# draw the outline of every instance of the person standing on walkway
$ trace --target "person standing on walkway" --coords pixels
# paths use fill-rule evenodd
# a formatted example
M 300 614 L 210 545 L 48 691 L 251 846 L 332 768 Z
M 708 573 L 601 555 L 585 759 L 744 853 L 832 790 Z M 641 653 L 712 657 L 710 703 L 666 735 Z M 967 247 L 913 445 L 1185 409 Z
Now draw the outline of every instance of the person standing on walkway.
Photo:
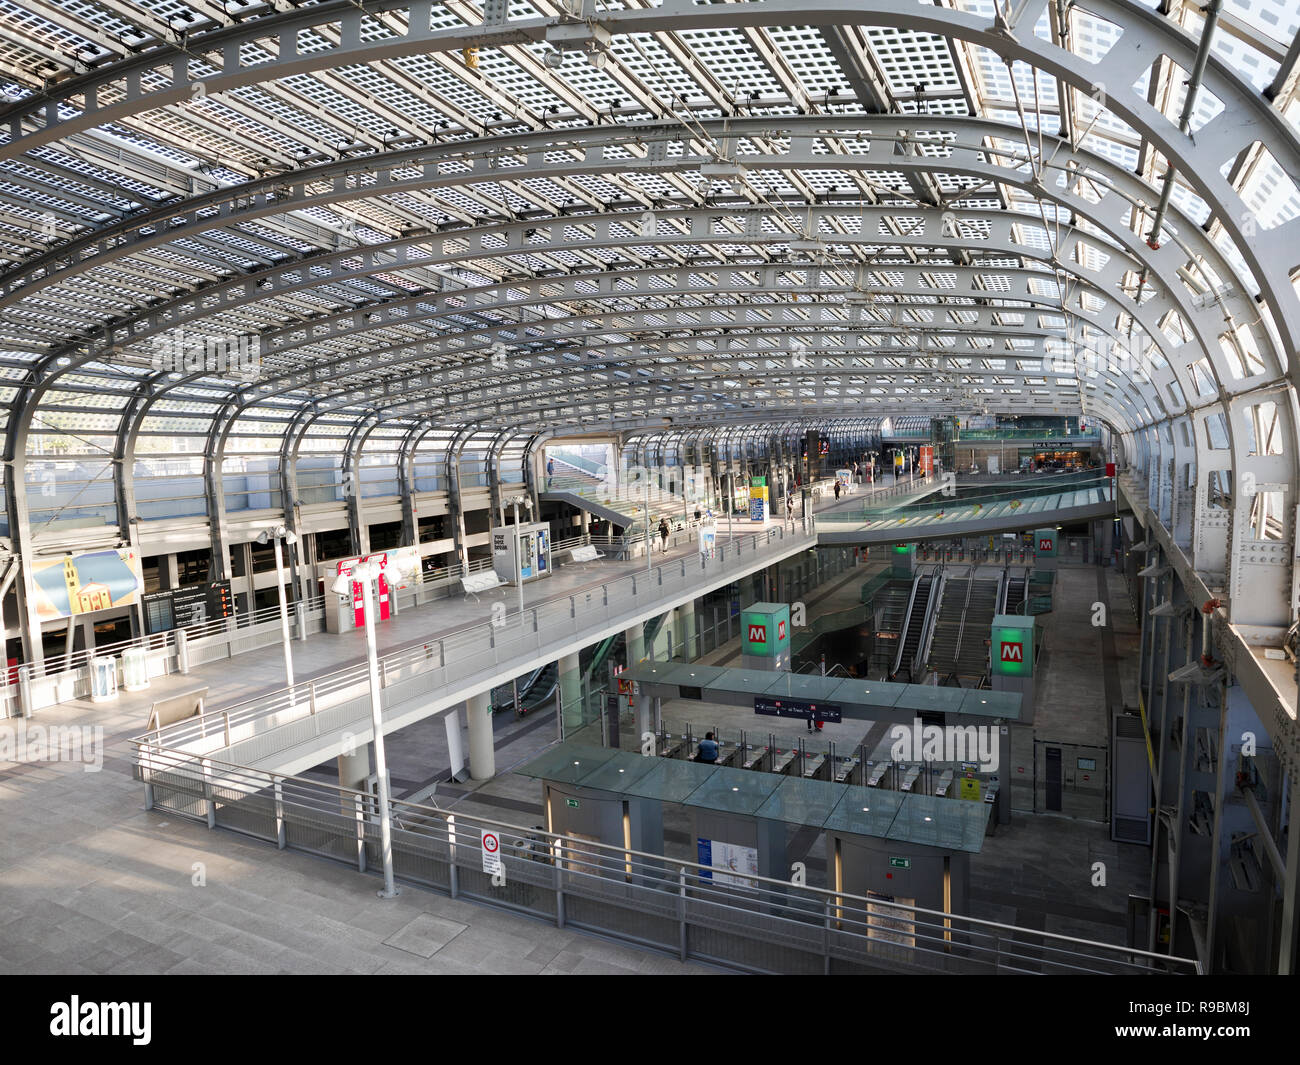
M 547 487 L 550 488 L 553 481 L 554 471 L 554 462 L 553 458 L 549 458 L 546 465 L 547 481 Z
M 840 483 L 837 478 L 834 484 L 834 497 L 838 502 L 841 492 L 841 487 Z
M 662 540 L 662 549 L 665 554 L 667 550 L 670 530 L 665 519 L 661 517 L 658 530 Z

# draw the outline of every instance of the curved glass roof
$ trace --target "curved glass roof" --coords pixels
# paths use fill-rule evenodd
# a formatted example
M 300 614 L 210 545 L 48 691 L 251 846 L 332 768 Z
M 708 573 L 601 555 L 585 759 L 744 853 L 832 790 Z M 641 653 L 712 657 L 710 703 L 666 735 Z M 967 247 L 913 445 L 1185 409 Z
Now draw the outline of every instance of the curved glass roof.
M 283 3 L 156 0 L 0 0 L 0 362 L 11 449 L 34 456 L 56 438 L 86 441 L 86 454 L 275 454 L 289 435 L 307 451 L 388 422 L 394 431 L 463 424 L 521 433 L 947 412 L 1095 413 L 1124 433 L 1210 408 L 1241 388 L 1288 379 L 1300 318 L 1294 278 L 1300 144 L 1295 40 L 1300 10 L 1283 0 L 1166 3 L 947 0 L 909 5 L 858 0 L 810 10 L 779 0 L 713 4 L 683 0 L 528 0 Z

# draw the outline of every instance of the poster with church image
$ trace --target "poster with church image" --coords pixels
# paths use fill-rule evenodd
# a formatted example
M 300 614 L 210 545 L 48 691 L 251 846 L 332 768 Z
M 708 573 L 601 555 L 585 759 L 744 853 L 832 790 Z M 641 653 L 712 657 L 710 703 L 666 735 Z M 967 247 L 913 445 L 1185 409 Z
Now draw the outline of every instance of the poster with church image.
M 60 619 L 139 603 L 143 588 L 140 554 L 133 548 L 116 548 L 37 560 L 31 565 L 37 616 L 43 621 Z

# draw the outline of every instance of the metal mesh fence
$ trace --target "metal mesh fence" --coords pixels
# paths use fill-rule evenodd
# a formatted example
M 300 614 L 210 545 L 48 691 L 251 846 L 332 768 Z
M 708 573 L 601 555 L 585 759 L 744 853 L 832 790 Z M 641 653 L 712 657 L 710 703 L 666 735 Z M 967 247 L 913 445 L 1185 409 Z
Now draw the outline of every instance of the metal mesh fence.
M 394 876 L 406 882 L 675 955 L 744 971 L 765 973 L 970 972 L 1195 972 L 1194 963 L 1118 947 L 747 875 L 736 882 L 722 882 L 713 871 L 691 863 L 410 803 L 392 804 L 392 856 Z M 372 796 L 305 779 L 284 777 L 137 743 L 137 777 L 148 785 L 148 805 L 258 838 L 379 873 L 383 863 L 377 802 Z M 485 829 L 498 837 L 500 864 L 495 874 L 488 872 L 482 840 Z

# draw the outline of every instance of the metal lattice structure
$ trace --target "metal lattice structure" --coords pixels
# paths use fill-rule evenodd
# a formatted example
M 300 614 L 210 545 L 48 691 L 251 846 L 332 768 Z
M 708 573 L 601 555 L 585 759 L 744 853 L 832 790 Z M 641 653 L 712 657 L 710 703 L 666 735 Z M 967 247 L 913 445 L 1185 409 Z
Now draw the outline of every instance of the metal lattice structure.
M 349 507 L 459 482 L 519 471 L 546 437 L 601 432 L 687 440 L 721 426 L 768 442 L 799 427 L 938 411 L 1094 415 L 1107 425 L 1124 460 L 1146 478 L 1153 512 L 1230 602 L 1232 621 L 1275 637 L 1295 618 L 1296 352 L 1299 346 L 1300 124 L 1295 11 L 1276 0 L 1144 4 L 1125 0 L 983 0 L 699 3 L 632 0 L 229 2 L 1 2 L 0 360 L 4 368 L 8 533 L 17 556 L 69 542 L 142 543 L 164 522 L 204 521 L 220 570 L 240 512 L 284 510 L 352 483 Z M 78 490 L 42 504 L 46 478 Z

